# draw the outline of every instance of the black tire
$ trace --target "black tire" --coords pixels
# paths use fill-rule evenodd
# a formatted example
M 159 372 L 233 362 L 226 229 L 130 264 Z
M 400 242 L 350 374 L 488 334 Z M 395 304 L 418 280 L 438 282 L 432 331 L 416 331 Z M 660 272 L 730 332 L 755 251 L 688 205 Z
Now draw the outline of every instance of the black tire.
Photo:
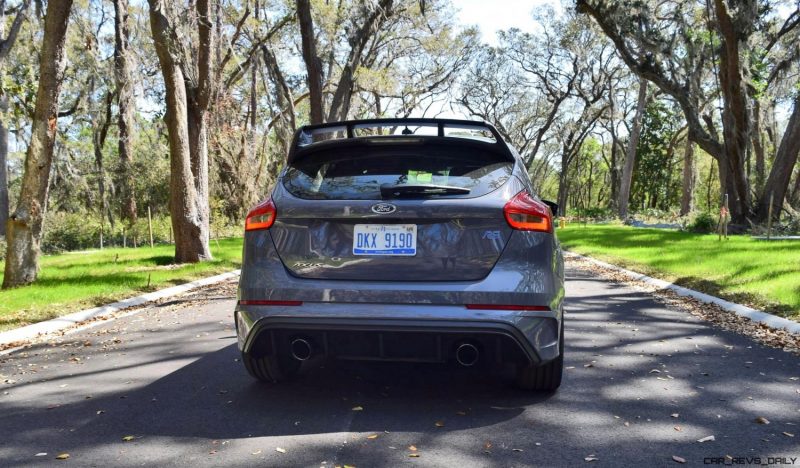
M 276 383 L 292 379 L 298 374 L 302 363 L 287 356 L 281 356 L 267 355 L 259 357 L 255 357 L 248 353 L 242 353 L 242 360 L 249 374 L 254 378 L 263 382 L 267 382 Z
M 559 356 L 555 359 L 543 365 L 531 365 L 519 366 L 517 370 L 516 383 L 519 388 L 534 391 L 545 391 L 552 392 L 558 389 L 561 384 L 564 364 L 564 320 L 562 315 L 561 327 L 559 341 Z

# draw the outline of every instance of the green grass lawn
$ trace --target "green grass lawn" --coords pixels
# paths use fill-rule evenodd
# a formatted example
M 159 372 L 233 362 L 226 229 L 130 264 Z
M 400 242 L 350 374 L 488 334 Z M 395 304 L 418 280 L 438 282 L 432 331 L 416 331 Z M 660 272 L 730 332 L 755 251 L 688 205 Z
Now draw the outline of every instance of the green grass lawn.
M 242 238 L 233 238 L 210 242 L 214 260 L 195 264 L 173 265 L 174 245 L 122 249 L 118 248 L 44 256 L 41 260 L 41 270 L 37 282 L 29 286 L 0 291 L 0 331 L 11 329 L 91 307 L 105 304 L 165 287 L 240 268 L 241 264 Z M 4 265 L 0 264 L 0 278 Z
M 558 230 L 558 237 L 566 249 L 733 301 L 762 309 L 795 320 L 800 320 L 800 241 L 758 241 L 746 236 L 732 236 L 726 241 L 719 241 L 717 235 L 701 235 L 672 230 L 637 228 L 617 225 L 586 225 L 574 224 Z

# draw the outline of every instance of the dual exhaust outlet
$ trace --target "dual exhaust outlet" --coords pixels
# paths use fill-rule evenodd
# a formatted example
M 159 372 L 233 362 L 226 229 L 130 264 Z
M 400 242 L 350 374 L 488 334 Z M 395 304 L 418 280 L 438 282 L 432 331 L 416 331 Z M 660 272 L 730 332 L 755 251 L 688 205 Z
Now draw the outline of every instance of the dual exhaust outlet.
M 456 347 L 455 356 L 458 363 L 465 367 L 470 367 L 476 364 L 480 357 L 480 353 L 477 347 L 471 343 L 467 342 L 459 342 Z M 290 343 L 290 351 L 293 358 L 298 361 L 305 361 L 311 358 L 314 353 L 314 348 L 311 342 L 304 338 L 295 338 Z

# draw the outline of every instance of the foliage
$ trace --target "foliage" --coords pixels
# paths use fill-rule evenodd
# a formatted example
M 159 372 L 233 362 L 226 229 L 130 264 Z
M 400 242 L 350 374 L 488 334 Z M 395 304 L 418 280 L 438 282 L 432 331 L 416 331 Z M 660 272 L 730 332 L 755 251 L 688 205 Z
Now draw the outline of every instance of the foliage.
M 602 207 L 590 207 L 586 208 L 582 208 L 570 210 L 570 214 L 581 219 L 590 219 L 596 221 L 603 221 L 611 219 L 615 216 L 611 209 Z
M 716 229 L 718 220 L 711 212 L 703 211 L 694 214 L 685 228 L 687 231 L 695 233 L 713 233 Z
M 102 223 L 97 214 L 93 217 L 86 213 L 50 212 L 47 217 L 42 247 L 44 253 L 51 254 L 70 251 L 100 248 L 100 237 L 102 232 L 104 247 L 141 246 L 149 244 L 149 228 L 146 214 L 131 225 L 118 222 L 112 229 L 106 221 Z M 216 216 L 212 216 L 211 231 L 212 238 L 229 237 L 241 235 L 241 225 L 231 224 L 229 220 L 217 212 Z M 154 244 L 167 244 L 172 242 L 172 228 L 169 216 L 162 215 L 152 218 L 152 229 Z
M 678 127 L 681 122 L 676 110 L 661 100 L 653 100 L 646 108 L 639 142 L 637 146 L 636 157 L 631 193 L 630 206 L 632 210 L 648 208 L 657 208 L 661 210 L 667 210 L 678 205 L 680 201 L 680 187 L 681 167 L 676 162 L 676 151 L 681 133 Z

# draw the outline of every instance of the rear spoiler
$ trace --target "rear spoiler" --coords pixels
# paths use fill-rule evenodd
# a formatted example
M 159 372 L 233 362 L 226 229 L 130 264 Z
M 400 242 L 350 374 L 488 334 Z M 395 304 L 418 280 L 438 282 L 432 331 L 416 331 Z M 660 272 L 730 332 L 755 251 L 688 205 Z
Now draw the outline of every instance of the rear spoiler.
M 355 120 L 302 126 L 295 133 L 287 159 L 289 164 L 302 154 L 321 147 L 351 142 L 355 140 L 369 141 L 388 140 L 400 143 L 404 139 L 416 140 L 429 139 L 467 140 L 492 147 L 495 151 L 499 150 L 508 154 L 513 158 L 511 150 L 495 127 L 483 121 L 425 118 L 398 118 L 396 119 L 375 119 Z

